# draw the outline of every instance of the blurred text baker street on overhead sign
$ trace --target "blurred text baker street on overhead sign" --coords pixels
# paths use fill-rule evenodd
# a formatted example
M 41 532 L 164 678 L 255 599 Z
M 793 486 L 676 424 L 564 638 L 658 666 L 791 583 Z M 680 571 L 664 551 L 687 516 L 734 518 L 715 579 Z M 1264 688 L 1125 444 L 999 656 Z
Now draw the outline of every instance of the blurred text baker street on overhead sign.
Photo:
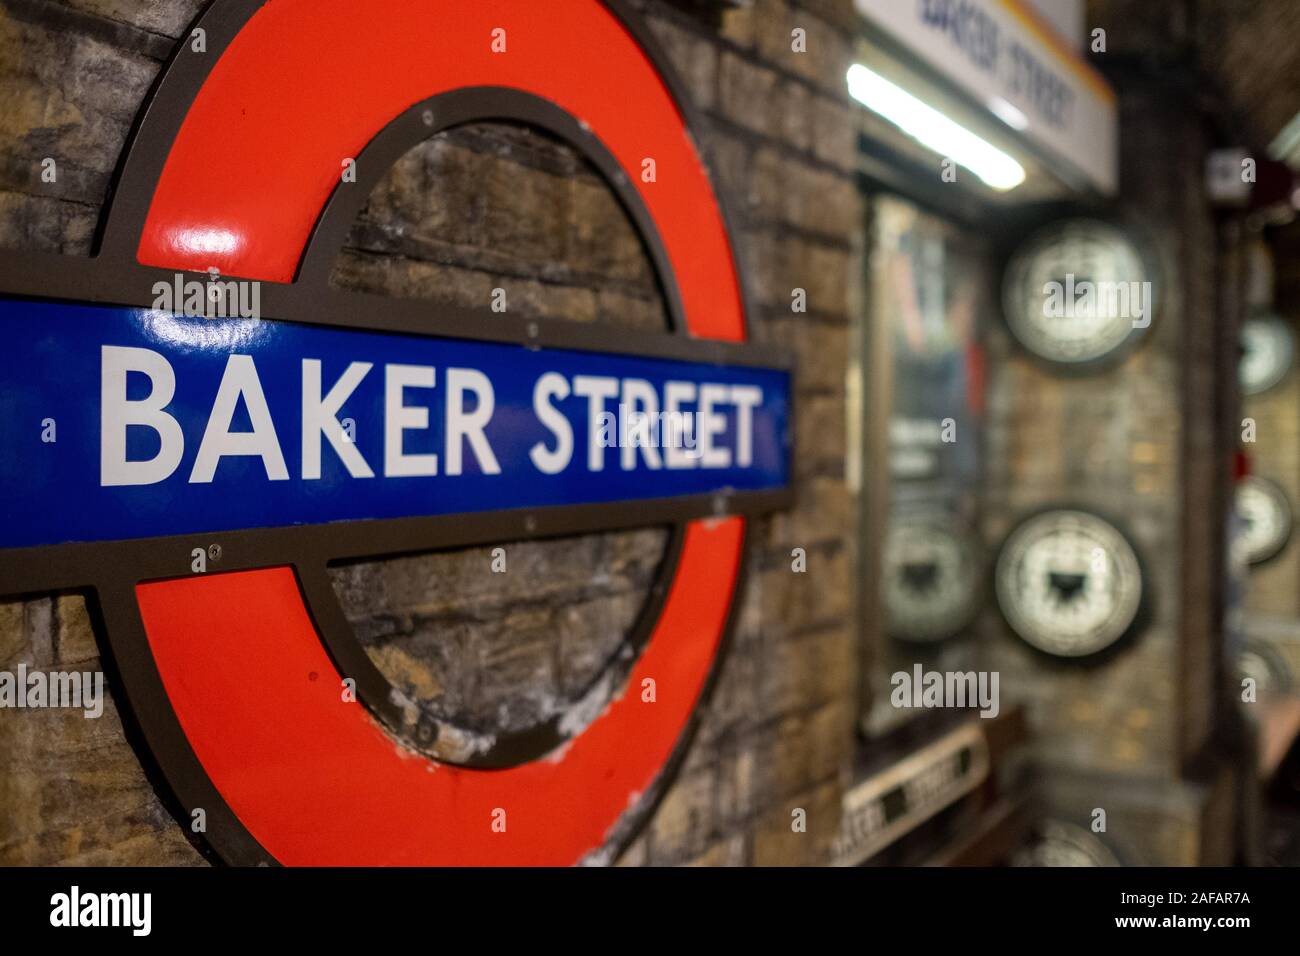
M 1114 94 L 1098 73 L 1025 3 L 1015 0 L 854 0 L 857 9 L 873 27 L 923 62 L 929 69 L 1014 126 L 1019 133 L 1064 166 L 1072 168 L 1102 194 L 1113 194 L 1117 187 L 1117 115 Z

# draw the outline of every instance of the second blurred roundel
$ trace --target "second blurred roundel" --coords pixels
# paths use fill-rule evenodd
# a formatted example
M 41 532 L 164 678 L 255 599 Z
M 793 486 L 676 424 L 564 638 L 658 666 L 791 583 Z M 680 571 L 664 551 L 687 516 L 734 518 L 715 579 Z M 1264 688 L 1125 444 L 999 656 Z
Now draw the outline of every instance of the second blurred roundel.
M 1295 350 L 1295 335 L 1290 325 L 1279 317 L 1268 314 L 1261 314 L 1247 319 L 1242 325 L 1240 335 L 1241 355 L 1238 368 L 1239 385 L 1244 395 L 1256 395 L 1270 390 L 1284 379 L 1292 364 Z
M 1030 235 L 1013 253 L 1003 274 L 1002 302 L 1007 326 L 1023 347 L 1038 357 L 1059 366 L 1077 368 L 1118 357 L 1150 327 L 1158 303 L 1153 264 L 1133 235 L 1117 226 L 1096 218 L 1072 218 L 1050 223 Z
M 972 536 L 958 525 L 953 515 L 927 512 L 891 516 L 883 558 L 883 597 L 890 636 L 903 641 L 928 643 L 940 641 L 955 635 L 968 625 L 976 612 L 980 578 L 978 552 Z
M 1279 554 L 1286 545 L 1291 533 L 1292 519 L 1290 502 L 1282 488 L 1274 482 L 1264 478 L 1252 476 L 1241 481 L 1236 488 L 1235 507 L 1240 522 L 1234 547 L 1239 549 L 1239 555 L 1247 564 L 1260 564 Z
M 1027 643 L 1052 656 L 1075 658 L 1096 654 L 1112 646 L 1135 628 L 1144 597 L 1144 579 L 1138 555 L 1126 537 L 1113 525 L 1093 513 L 1072 509 L 1054 509 L 1029 517 L 1010 534 L 999 553 L 995 576 L 996 598 L 1009 625 Z

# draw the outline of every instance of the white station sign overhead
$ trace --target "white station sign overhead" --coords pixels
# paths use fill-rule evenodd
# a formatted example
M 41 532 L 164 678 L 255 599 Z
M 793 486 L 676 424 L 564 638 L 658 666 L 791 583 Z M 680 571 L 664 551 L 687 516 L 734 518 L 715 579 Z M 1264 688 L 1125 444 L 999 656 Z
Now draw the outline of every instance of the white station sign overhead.
M 1104 195 L 1117 190 L 1117 116 L 1114 93 L 1098 73 L 1041 18 L 1015 0 L 855 0 L 856 10 L 874 26 L 921 60 L 927 67 L 972 96 L 1046 154 L 1071 168 Z

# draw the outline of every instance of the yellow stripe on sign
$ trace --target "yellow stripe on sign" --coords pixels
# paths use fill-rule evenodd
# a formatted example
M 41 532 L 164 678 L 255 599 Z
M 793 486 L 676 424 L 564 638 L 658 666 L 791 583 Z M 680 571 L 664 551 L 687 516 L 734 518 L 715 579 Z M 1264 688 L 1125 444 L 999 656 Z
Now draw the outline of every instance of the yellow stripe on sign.
M 1116 96 L 1101 74 L 1067 44 L 1053 26 L 1045 21 L 1038 12 L 1029 7 L 1021 0 L 997 0 L 1011 14 L 1031 33 L 1058 56 L 1060 62 L 1071 71 L 1109 105 L 1114 105 Z

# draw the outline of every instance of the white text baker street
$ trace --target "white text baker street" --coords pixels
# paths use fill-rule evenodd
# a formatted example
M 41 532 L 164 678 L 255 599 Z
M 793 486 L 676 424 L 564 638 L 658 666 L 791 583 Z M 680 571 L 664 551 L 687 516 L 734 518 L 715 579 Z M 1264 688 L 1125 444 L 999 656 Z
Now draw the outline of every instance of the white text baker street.
M 587 452 L 576 465 L 594 473 L 605 469 L 605 448 L 620 446 L 619 469 L 741 469 L 753 464 L 753 411 L 763 403 L 759 386 L 670 380 L 659 387 L 644 379 L 545 372 L 537 378 L 532 390 L 532 414 L 549 435 L 529 448 L 530 466 L 543 474 L 558 474 L 573 464 L 576 440 L 584 441 Z M 179 389 L 175 370 L 165 356 L 151 349 L 107 345 L 101 350 L 101 486 L 146 485 L 164 481 L 180 467 L 189 440 L 198 439 L 198 450 L 188 477 L 190 483 L 210 483 L 223 457 L 260 457 L 269 481 L 290 479 L 283 446 L 252 355 L 229 355 L 201 436 L 188 435 L 168 409 Z M 376 374 L 372 362 L 354 362 L 326 388 L 319 359 L 301 359 L 300 478 L 320 479 L 323 438 L 354 478 L 375 478 L 377 462 L 368 462 L 338 417 L 346 401 L 370 374 L 383 375 L 383 478 L 464 474 L 467 453 L 473 456 L 482 475 L 498 475 L 503 470 L 486 432 L 495 412 L 495 391 L 490 377 L 476 368 L 448 367 L 440 371 L 428 365 L 387 364 Z M 430 413 L 439 409 L 445 414 L 442 453 L 411 453 L 403 450 L 406 435 L 430 429 Z M 159 450 L 149 459 L 127 458 L 128 428 L 147 428 L 157 434 Z M 143 398 L 128 398 L 127 376 L 146 376 L 149 388 Z M 573 397 L 583 400 L 584 413 L 575 422 L 555 404 Z M 442 389 L 442 399 L 426 404 L 411 403 L 412 392 Z M 242 400 L 252 430 L 232 431 L 232 423 Z M 617 418 L 606 406 L 619 408 Z

